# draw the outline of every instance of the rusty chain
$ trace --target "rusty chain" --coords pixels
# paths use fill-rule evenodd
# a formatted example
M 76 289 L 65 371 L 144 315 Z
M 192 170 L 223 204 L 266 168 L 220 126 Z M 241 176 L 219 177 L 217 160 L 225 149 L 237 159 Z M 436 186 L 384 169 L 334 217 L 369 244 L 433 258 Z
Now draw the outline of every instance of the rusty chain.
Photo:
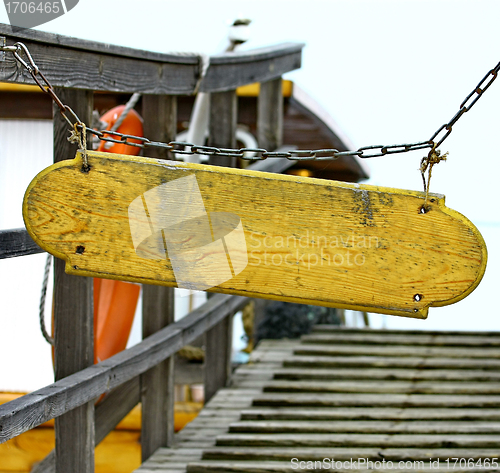
M 422 149 L 430 149 L 429 158 L 451 133 L 454 125 L 464 113 L 470 110 L 497 77 L 500 67 L 500 61 L 494 68 L 490 70 L 461 104 L 459 110 L 450 121 L 442 125 L 427 141 L 405 144 L 364 146 L 354 151 L 340 151 L 336 149 L 298 150 L 292 150 L 281 152 L 271 152 L 261 148 L 248 148 L 230 149 L 196 145 L 192 143 L 173 141 L 167 143 L 152 141 L 147 138 L 124 134 L 114 131 L 101 131 L 86 127 L 87 132 L 92 134 L 100 140 L 111 143 L 119 143 L 141 148 L 158 148 L 165 149 L 179 155 L 191 155 L 196 154 L 210 156 L 224 156 L 237 157 L 249 160 L 263 160 L 269 158 L 284 158 L 295 161 L 310 160 L 334 160 L 344 156 L 356 156 L 363 159 L 383 156 L 393 154 L 399 154 Z M 28 49 L 23 43 L 18 42 L 10 46 L 0 46 L 0 51 L 13 53 L 15 58 L 31 75 L 33 79 L 43 92 L 47 93 L 57 105 L 62 116 L 68 123 L 72 129 L 76 126 L 82 130 L 84 125 L 73 110 L 67 105 L 63 104 L 55 92 L 52 85 L 39 69 L 32 57 Z M 250 157 L 244 154 L 248 152 L 256 155 Z M 23 59 L 22 52 L 26 56 L 28 63 Z M 68 116 L 72 117 L 73 121 Z

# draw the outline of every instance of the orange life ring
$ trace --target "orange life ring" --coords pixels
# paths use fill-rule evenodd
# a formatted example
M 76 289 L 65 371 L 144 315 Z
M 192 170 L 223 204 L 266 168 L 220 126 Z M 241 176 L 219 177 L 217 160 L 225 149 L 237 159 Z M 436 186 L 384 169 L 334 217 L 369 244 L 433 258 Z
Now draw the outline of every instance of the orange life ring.
M 143 137 L 143 121 L 139 114 L 132 108 L 116 131 L 123 134 Z M 101 141 L 97 151 L 109 152 L 119 154 L 137 155 L 141 151 L 139 147 L 132 146 L 121 143 L 114 143 Z M 125 105 L 121 105 L 111 109 L 103 115 L 101 116 L 100 120 L 106 123 L 106 127 L 103 131 L 111 129 L 122 113 L 125 108 Z M 131 142 L 139 143 L 141 141 L 130 139 Z M 113 138 L 112 134 L 107 136 Z

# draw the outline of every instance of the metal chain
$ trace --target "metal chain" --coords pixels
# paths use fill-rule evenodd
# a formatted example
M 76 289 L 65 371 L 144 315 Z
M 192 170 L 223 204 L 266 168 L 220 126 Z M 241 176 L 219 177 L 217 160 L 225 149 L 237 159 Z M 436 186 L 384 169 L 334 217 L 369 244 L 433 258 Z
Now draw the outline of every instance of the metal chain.
M 405 144 L 364 146 L 354 151 L 340 151 L 336 149 L 294 150 L 283 152 L 271 152 L 261 148 L 250 148 L 230 149 L 196 145 L 192 143 L 173 141 L 167 143 L 152 141 L 146 138 L 120 133 L 116 131 L 100 131 L 87 127 L 87 132 L 96 136 L 99 140 L 111 143 L 119 143 L 141 148 L 159 148 L 171 151 L 178 155 L 191 155 L 195 154 L 211 156 L 228 156 L 251 160 L 263 160 L 269 158 L 284 158 L 295 161 L 310 160 L 334 160 L 344 156 L 356 156 L 364 159 L 378 157 L 393 154 L 399 154 L 422 149 L 429 149 L 429 158 L 451 133 L 454 125 L 464 113 L 470 110 L 497 77 L 500 67 L 500 61 L 494 69 L 490 70 L 474 89 L 461 104 L 459 110 L 450 121 L 444 124 L 427 141 Z M 29 72 L 42 91 L 50 95 L 59 108 L 61 114 L 73 129 L 75 125 L 82 130 L 84 125 L 72 109 L 61 102 L 50 83 L 41 72 L 31 56 L 28 49 L 23 43 L 18 42 L 11 46 L 0 46 L 0 51 L 12 52 L 17 61 Z M 28 63 L 21 57 L 22 52 L 26 55 Z M 255 156 L 246 156 L 246 152 L 255 153 Z M 73 118 L 74 122 L 69 119 L 68 114 Z

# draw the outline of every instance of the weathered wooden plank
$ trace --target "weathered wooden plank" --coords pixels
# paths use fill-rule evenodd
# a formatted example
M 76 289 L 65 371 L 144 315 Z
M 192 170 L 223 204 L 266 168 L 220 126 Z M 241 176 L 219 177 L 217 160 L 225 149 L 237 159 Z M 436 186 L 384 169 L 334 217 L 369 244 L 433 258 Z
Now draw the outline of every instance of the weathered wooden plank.
M 35 254 L 44 252 L 32 239 L 24 228 L 18 228 L 20 229 L 4 230 L 0 230 L 0 259 L 2 259 L 20 256 Z
M 100 395 L 141 374 L 169 357 L 215 325 L 226 316 L 242 308 L 247 303 L 244 298 L 221 295 L 217 295 L 176 323 L 170 325 L 138 344 L 98 364 L 92 366 L 57 382 L 0 406 L 0 444 L 26 431 L 92 400 Z
M 177 284 L 171 262 L 160 257 L 160 231 L 152 234 L 146 220 L 132 220 L 137 248 L 144 243 L 146 253 L 137 254 L 132 240 L 128 214 L 129 205 L 135 200 L 139 206 L 144 193 L 184 177 L 197 184 L 204 207 L 208 212 L 227 212 L 240 218 L 245 231 L 245 249 L 242 244 L 236 252 L 243 268 L 237 275 L 208 290 L 248 296 L 359 309 L 425 318 L 429 307 L 453 303 L 469 294 L 480 282 L 486 263 L 486 250 L 482 238 L 473 225 L 458 213 L 446 208 L 442 197 L 432 196 L 431 210 L 423 215 L 420 211 L 424 196 L 421 192 L 395 190 L 289 176 L 266 175 L 246 170 L 211 167 L 190 163 L 177 163 L 91 152 L 89 156 L 90 172 L 82 173 L 81 154 L 68 165 L 55 165 L 39 174 L 30 185 L 24 203 L 24 213 L 28 230 L 38 244 L 67 261 L 67 270 L 72 274 L 98 276 L 173 286 Z M 219 280 L 225 260 L 221 255 L 220 265 L 209 264 L 206 258 L 196 260 L 196 278 L 203 276 L 206 289 L 209 280 Z M 159 227 L 164 218 L 164 204 L 158 193 L 152 208 Z M 168 199 L 174 202 L 185 194 L 177 193 Z M 351 243 L 338 246 L 341 237 Z M 195 233 L 199 239 L 207 232 Z M 418 276 L 419 284 L 411 282 Z M 190 280 L 186 284 L 202 283 Z
M 254 398 L 253 406 L 314 407 L 371 407 L 375 406 L 384 407 L 468 407 L 481 408 L 485 407 L 492 408 L 500 407 L 500 395 L 459 395 L 409 394 L 367 394 L 361 393 L 339 394 L 263 394 Z
M 219 389 L 225 386 L 228 382 L 231 370 L 232 328 L 232 322 L 233 314 L 231 314 L 205 334 L 205 367 L 204 390 L 205 402 L 209 401 Z M 221 148 L 236 148 L 237 102 L 237 98 L 235 89 L 227 92 L 211 93 L 210 98 L 209 123 L 209 145 Z M 225 157 L 211 156 L 209 160 L 210 164 L 217 166 L 235 167 L 237 158 L 229 156 Z
M 425 333 L 416 335 L 394 335 L 382 333 L 375 334 L 371 333 L 357 333 L 332 332 L 328 333 L 315 333 L 301 337 L 301 341 L 306 344 L 346 344 L 350 345 L 354 344 L 371 345 L 404 345 L 419 346 L 421 345 L 439 347 L 440 346 L 463 347 L 500 347 L 500 337 L 496 338 L 489 336 L 469 336 L 425 335 Z
M 283 105 L 282 82 L 281 77 L 273 80 L 261 83 L 257 107 L 257 138 L 260 147 L 272 151 L 282 146 L 283 132 Z
M 382 381 L 378 380 L 370 381 L 359 380 L 353 381 L 309 381 L 300 380 L 296 381 L 269 381 L 264 383 L 263 392 L 284 392 L 293 393 L 297 392 L 324 393 L 346 392 L 361 393 L 394 393 L 417 394 L 500 394 L 500 383 L 489 382 L 485 383 L 476 382 L 471 384 L 462 382 L 424 382 Z M 252 381 L 239 384 L 243 387 L 251 385 Z
M 469 359 L 451 358 L 435 358 L 401 357 L 353 356 L 334 357 L 324 356 L 296 356 L 283 362 L 285 367 L 361 367 L 396 368 L 443 369 L 465 369 L 500 370 L 500 360 L 494 359 L 481 359 L 473 358 Z
M 240 461 L 236 462 L 220 461 L 214 461 L 192 462 L 188 464 L 185 471 L 189 473 L 272 473 L 293 473 L 299 469 L 320 469 L 323 471 L 333 471 L 341 473 L 357 473 L 366 472 L 365 462 L 357 468 L 352 468 L 353 464 L 358 464 L 348 461 L 342 462 L 328 456 L 325 460 L 319 460 L 316 464 L 311 461 L 303 461 L 301 464 L 297 459 L 279 462 L 257 462 L 259 463 Z M 420 473 L 445 472 L 451 469 L 444 464 L 438 467 L 438 462 L 421 462 L 421 464 L 412 464 L 412 471 Z M 384 473 L 392 472 L 395 473 L 408 473 L 408 465 L 396 465 L 392 464 L 385 468 L 377 468 L 377 471 Z M 491 471 L 489 472 L 498 471 L 498 467 L 485 468 L 481 466 L 476 468 L 467 468 L 467 471 Z M 387 461 L 378 460 L 377 466 L 386 465 Z
M 465 369 L 452 369 L 446 370 L 438 369 L 426 370 L 422 369 L 358 368 L 355 370 L 348 368 L 333 368 L 329 369 L 315 368 L 304 369 L 294 368 L 278 369 L 273 372 L 274 379 L 301 380 L 312 379 L 322 380 L 330 379 L 356 379 L 379 380 L 407 380 L 420 381 L 427 380 L 450 381 L 457 381 L 470 382 L 474 381 L 487 382 L 500 382 L 500 371 Z M 239 375 L 247 372 L 239 370 Z
M 330 333 L 335 332 L 341 334 L 361 334 L 368 335 L 377 334 L 400 335 L 407 336 L 411 338 L 434 336 L 441 336 L 445 335 L 446 337 L 453 336 L 489 337 L 496 338 L 500 338 L 500 331 L 464 331 L 448 330 L 444 331 L 440 330 L 390 329 L 382 329 L 360 328 L 349 327 L 334 325 L 319 324 L 312 327 L 312 331 L 314 334 L 319 333 Z
M 201 92 L 219 92 L 232 90 L 239 86 L 255 82 L 264 82 L 281 76 L 286 72 L 301 68 L 301 51 L 305 44 L 291 43 L 285 43 L 280 45 L 227 54 L 212 56 L 210 60 L 210 66 L 200 88 Z
M 173 443 L 174 429 L 174 357 L 171 356 L 141 375 L 141 398 L 142 410 L 141 447 L 142 461 L 148 459 L 159 447 L 169 447 Z M 177 102 L 174 96 L 143 96 L 144 133 L 150 140 L 168 142 L 175 139 L 177 120 Z M 142 334 L 144 339 L 166 327 L 174 322 L 174 289 L 143 284 L 142 293 Z M 155 149 L 152 153 L 155 158 L 165 159 L 169 156 L 166 150 Z
M 500 421 L 500 409 L 488 408 L 475 409 L 453 408 L 419 408 L 357 407 L 342 407 L 340 408 L 309 408 L 305 409 L 269 408 L 254 408 L 241 411 L 241 420 L 265 420 L 316 421 L 356 420 L 429 420 L 452 421 Z
M 174 425 L 174 375 L 173 356 L 170 357 L 150 369 L 141 375 L 141 388 L 142 422 L 141 434 L 142 460 L 144 461 L 152 455 L 159 447 L 169 447 L 173 443 Z M 142 298 L 143 304 L 143 338 L 146 338 L 174 322 L 174 296 L 173 289 L 155 286 L 144 285 Z
M 288 421 L 258 421 L 236 422 L 229 425 L 229 433 L 261 433 L 265 434 L 282 433 L 319 433 L 332 433 L 393 434 L 493 434 L 500 434 L 500 423 L 493 422 L 421 421 L 409 421 L 399 422 L 374 420 L 370 421 Z
M 395 346 L 389 345 L 383 346 L 347 345 L 349 344 L 336 346 L 326 345 L 309 345 L 301 344 L 294 350 L 294 354 L 304 356 L 353 356 L 362 355 L 385 356 L 412 357 L 421 356 L 429 357 L 464 358 L 462 357 L 489 359 L 500 359 L 500 350 L 496 347 L 445 347 L 423 346 Z
M 288 447 L 271 448 L 265 447 L 254 448 L 244 447 L 235 447 L 227 448 L 221 447 L 205 450 L 202 456 L 203 460 L 228 460 L 241 461 L 245 460 L 258 461 L 289 461 L 293 458 L 304 460 L 321 461 L 325 458 L 333 458 L 337 460 L 347 460 L 363 458 L 375 461 L 384 459 L 394 461 L 421 461 L 451 458 L 459 454 L 462 458 L 485 459 L 499 459 L 500 453 L 497 448 L 462 448 L 458 451 L 454 448 L 386 448 L 378 446 L 374 448 L 359 447 L 355 448 L 322 448 L 318 447 L 312 448 Z
M 56 260 L 54 266 L 54 348 L 55 381 L 59 381 L 92 365 L 94 361 L 93 280 L 89 278 L 77 277 L 64 273 L 64 261 Z M 90 401 L 60 416 L 55 419 L 55 469 L 56 473 L 93 473 L 94 469 L 95 428 L 94 421 L 94 402 Z M 56 89 L 56 93 L 67 104 L 87 123 L 91 121 L 93 106 L 93 93 L 89 91 L 62 89 Z M 67 124 L 57 112 L 54 119 L 54 163 L 70 159 L 73 153 L 73 147 L 67 140 Z
M 234 149 L 236 146 L 237 105 L 237 99 L 236 90 L 229 91 L 210 94 L 209 140 L 208 145 L 220 148 L 230 148 Z M 217 166 L 235 167 L 237 158 L 229 156 L 210 156 L 209 160 L 210 164 Z
M 4 36 L 8 45 L 20 40 L 27 46 L 40 69 L 54 86 L 122 92 L 139 92 L 145 94 L 163 94 L 188 95 L 193 93 L 200 74 L 201 60 L 196 54 L 164 54 L 115 46 L 29 30 L 13 31 L 10 26 L 1 24 L 0 29 L 0 36 Z M 304 44 L 286 43 L 271 47 L 210 57 L 210 66 L 199 90 L 206 92 L 214 92 L 230 90 L 249 83 L 271 79 L 301 66 L 301 51 Z M 22 71 L 11 54 L 6 54 L 4 61 L 0 62 L 0 80 L 22 83 L 35 84 L 30 75 Z
M 233 314 L 231 314 L 206 333 L 206 350 L 204 394 L 207 403 L 220 388 L 226 386 L 229 380 L 231 372 L 232 327 Z
M 494 434 L 461 435 L 457 434 L 438 435 L 438 434 L 415 435 L 403 434 L 387 434 L 383 435 L 369 434 L 338 434 L 304 434 L 300 436 L 293 434 L 235 434 L 219 435 L 216 442 L 217 446 L 254 447 L 306 447 L 321 448 L 350 447 L 369 447 L 376 445 L 382 448 L 407 448 L 411 447 L 430 448 L 441 448 L 452 447 L 457 449 L 466 448 L 486 448 L 491 449 L 499 447 L 500 435 Z
M 109 393 L 105 397 L 95 408 L 95 444 L 98 445 L 137 404 L 140 400 L 140 388 L 138 379 L 132 379 Z M 53 450 L 49 455 L 34 467 L 31 473 L 54 473 L 55 469 L 55 451 Z

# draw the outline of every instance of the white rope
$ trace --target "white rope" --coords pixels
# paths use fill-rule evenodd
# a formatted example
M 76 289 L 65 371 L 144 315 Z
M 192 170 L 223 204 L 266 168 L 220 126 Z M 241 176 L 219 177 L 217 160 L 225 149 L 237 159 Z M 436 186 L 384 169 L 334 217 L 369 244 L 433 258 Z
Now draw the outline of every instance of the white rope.
M 45 339 L 49 344 L 54 345 L 54 339 L 48 333 L 45 326 L 45 322 L 44 317 L 46 296 L 51 264 L 52 259 L 52 255 L 48 254 L 47 257 L 45 267 L 44 277 L 42 285 L 42 289 L 41 293 L 39 311 L 39 316 L 40 326 L 42 334 Z

